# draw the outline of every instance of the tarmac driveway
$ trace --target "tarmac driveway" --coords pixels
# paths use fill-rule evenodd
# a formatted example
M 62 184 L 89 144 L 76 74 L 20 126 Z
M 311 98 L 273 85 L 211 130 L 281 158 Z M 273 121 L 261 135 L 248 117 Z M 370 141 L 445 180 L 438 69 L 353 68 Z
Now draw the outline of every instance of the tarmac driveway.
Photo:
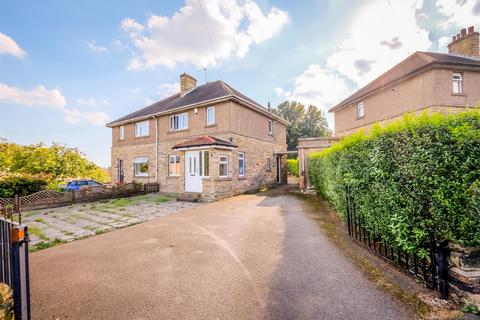
M 280 188 L 272 192 L 253 195 L 244 195 L 201 206 L 185 209 L 175 215 L 166 216 L 141 224 L 36 252 L 31 255 L 31 282 L 33 319 L 300 319 L 410 319 L 411 315 L 404 306 L 366 280 L 359 270 L 335 248 L 308 214 L 308 207 L 297 196 L 285 193 L 286 188 Z

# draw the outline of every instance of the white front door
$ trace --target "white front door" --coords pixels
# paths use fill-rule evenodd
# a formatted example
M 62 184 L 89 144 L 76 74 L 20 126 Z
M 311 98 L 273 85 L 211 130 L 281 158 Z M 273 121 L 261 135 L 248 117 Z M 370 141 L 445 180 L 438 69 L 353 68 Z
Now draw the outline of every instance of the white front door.
M 185 192 L 202 192 L 202 179 L 200 175 L 200 160 L 199 151 L 186 151 L 185 154 Z

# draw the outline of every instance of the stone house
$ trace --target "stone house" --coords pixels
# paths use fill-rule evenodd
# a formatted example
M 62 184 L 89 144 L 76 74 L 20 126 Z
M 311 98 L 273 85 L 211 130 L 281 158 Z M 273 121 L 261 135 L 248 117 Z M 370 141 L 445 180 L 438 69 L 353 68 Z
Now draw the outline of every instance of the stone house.
M 286 121 L 222 81 L 210 82 L 200 86 L 196 86 L 196 79 L 189 75 L 183 73 L 180 77 L 180 92 L 107 124 L 112 130 L 112 144 L 111 157 L 112 179 L 114 183 L 135 182 L 160 182 L 162 192 L 184 195 L 192 195 L 208 200 L 240 194 L 267 186 L 286 183 Z
M 469 106 L 474 106 L 480 101 L 480 69 L 479 34 L 472 26 L 467 29 L 462 29 L 460 33 L 452 37 L 452 41 L 448 46 L 448 54 L 425 52 L 416 52 L 329 110 L 334 116 L 335 137 L 341 137 L 361 129 L 367 130 L 375 123 L 386 123 L 401 117 L 406 113 L 439 112 L 445 113 L 462 111 Z

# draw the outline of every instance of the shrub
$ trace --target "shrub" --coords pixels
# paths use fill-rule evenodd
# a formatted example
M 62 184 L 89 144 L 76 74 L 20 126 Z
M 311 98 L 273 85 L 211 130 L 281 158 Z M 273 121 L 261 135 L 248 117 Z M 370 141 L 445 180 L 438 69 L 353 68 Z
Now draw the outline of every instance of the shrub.
M 44 177 L 37 176 L 21 175 L 9 175 L 0 179 L 0 198 L 10 198 L 17 194 L 20 196 L 23 196 L 40 191 L 46 188 L 48 184 L 48 180 Z
M 299 175 L 299 169 L 298 162 L 298 158 L 296 159 L 288 159 L 287 162 L 287 167 L 288 173 L 294 175 L 298 177 Z
M 347 137 L 330 148 L 310 156 L 310 177 L 318 193 L 330 201 L 340 214 L 344 216 L 346 212 L 345 187 L 350 186 L 359 214 L 363 217 L 367 230 L 406 250 L 411 251 L 426 244 L 432 238 L 438 243 L 452 242 L 467 246 L 480 245 L 480 109 L 474 109 L 469 111 L 448 115 L 435 114 L 416 117 L 408 115 L 382 129 L 377 124 L 368 136 L 361 132 Z

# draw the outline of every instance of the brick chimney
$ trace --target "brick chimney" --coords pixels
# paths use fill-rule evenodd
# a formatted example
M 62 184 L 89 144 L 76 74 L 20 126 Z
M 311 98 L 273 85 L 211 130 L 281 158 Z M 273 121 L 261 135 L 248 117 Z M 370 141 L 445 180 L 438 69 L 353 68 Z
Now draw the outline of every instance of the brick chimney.
M 474 26 L 469 26 L 468 30 L 462 29 L 460 33 L 456 35 L 452 36 L 452 43 L 448 44 L 448 48 L 449 54 L 480 58 L 479 39 L 479 32 L 474 30 Z
M 181 96 L 183 96 L 192 90 L 196 87 L 197 80 L 193 77 L 185 73 L 184 73 L 180 75 L 180 92 Z

